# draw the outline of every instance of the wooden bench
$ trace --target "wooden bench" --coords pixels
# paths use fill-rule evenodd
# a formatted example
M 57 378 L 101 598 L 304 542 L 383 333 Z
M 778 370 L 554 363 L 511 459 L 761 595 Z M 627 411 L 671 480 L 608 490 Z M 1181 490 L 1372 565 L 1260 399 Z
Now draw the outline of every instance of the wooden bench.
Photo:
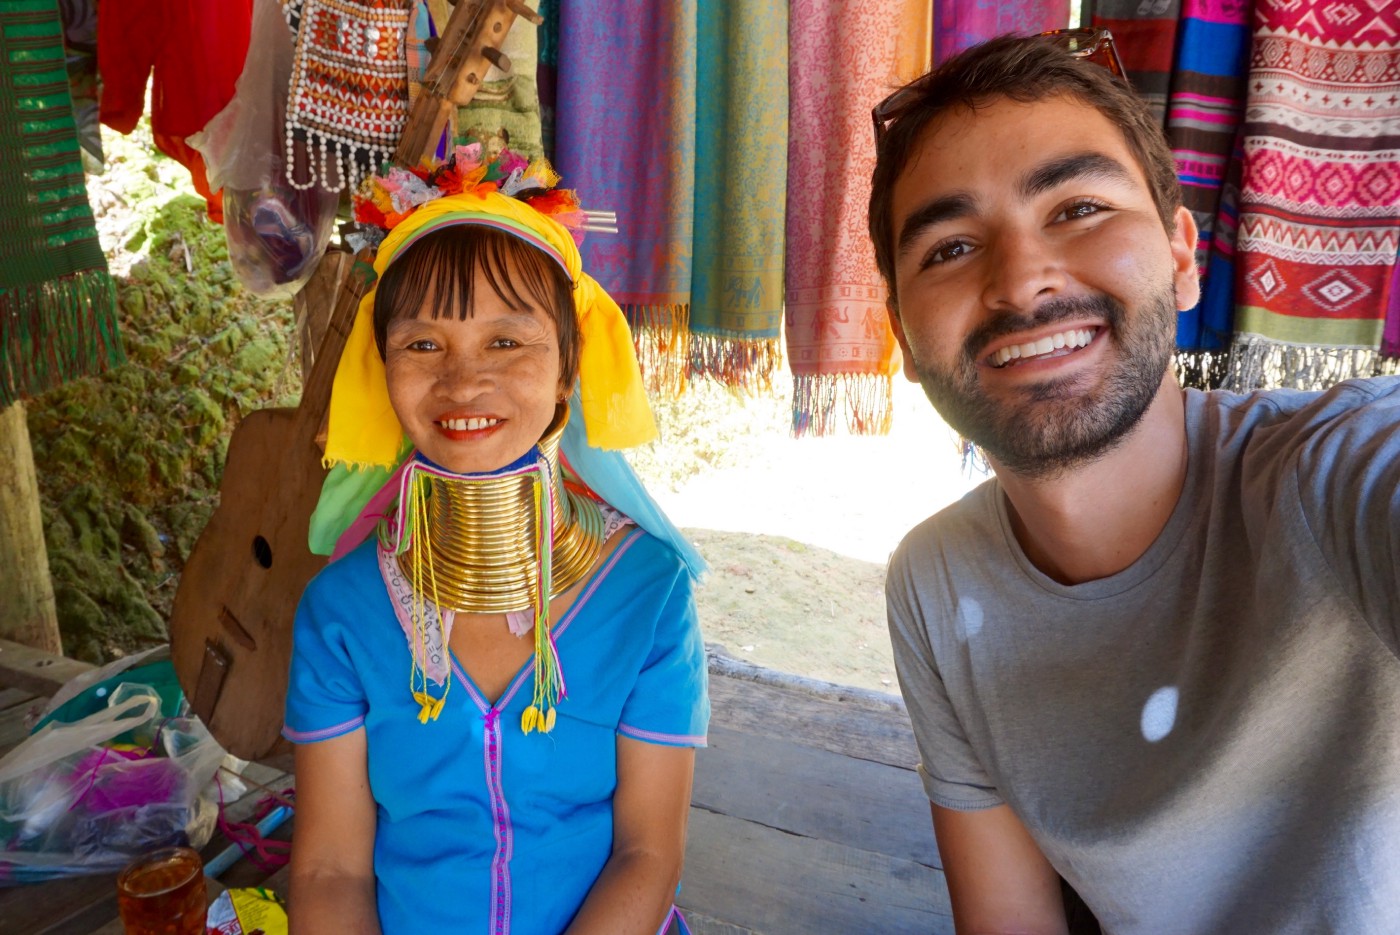
M 906 716 L 896 697 L 778 674 L 714 653 L 711 659 L 711 744 L 698 755 L 680 904 L 695 935 L 930 935 L 951 935 L 953 927 L 946 888 L 931 829 L 928 806 L 913 767 L 917 757 Z M 118 935 L 114 873 L 0 890 L 0 935 Z M 27 735 L 26 712 L 38 709 L 70 677 L 90 667 L 0 640 L 0 755 Z M 232 887 L 266 885 L 285 892 L 285 870 L 270 876 L 244 857 L 211 884 Z M 247 778 L 275 790 L 295 783 L 289 763 L 250 764 Z M 234 821 L 245 817 L 265 793 L 256 786 L 229 810 Z M 208 861 L 228 843 L 219 833 L 201 852 Z M 294 831 L 294 818 L 272 835 L 287 840 Z

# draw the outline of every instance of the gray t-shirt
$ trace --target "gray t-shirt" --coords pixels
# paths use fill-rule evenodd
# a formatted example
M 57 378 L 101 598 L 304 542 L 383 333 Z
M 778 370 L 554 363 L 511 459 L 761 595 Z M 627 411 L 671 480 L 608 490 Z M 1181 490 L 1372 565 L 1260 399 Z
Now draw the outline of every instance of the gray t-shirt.
M 1002 489 L 994 478 L 913 530 L 893 556 L 887 582 L 889 622 L 899 677 L 918 743 L 926 792 L 935 804 L 964 811 L 1010 804 L 1054 866 L 1084 898 L 1108 933 L 1400 934 L 1400 398 L 1400 378 L 1347 382 L 1321 394 L 1280 391 L 1243 395 L 1186 391 L 1189 467 L 1180 501 L 1156 541 L 1132 566 L 1110 577 L 1072 586 L 1059 585 L 1031 565 L 1011 532 Z

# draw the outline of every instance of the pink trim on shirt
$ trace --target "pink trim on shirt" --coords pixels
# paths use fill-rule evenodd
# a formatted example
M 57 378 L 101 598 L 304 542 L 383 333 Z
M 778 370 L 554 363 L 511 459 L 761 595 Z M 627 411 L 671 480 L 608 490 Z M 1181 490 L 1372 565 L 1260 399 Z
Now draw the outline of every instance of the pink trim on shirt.
M 285 723 L 281 732 L 284 737 L 293 742 L 300 743 L 312 742 L 327 739 L 347 733 L 364 724 L 365 716 L 360 716 L 330 727 L 304 732 L 295 730 Z
M 619 723 L 617 733 L 643 741 L 678 746 L 707 746 L 707 735 L 687 735 L 650 731 Z

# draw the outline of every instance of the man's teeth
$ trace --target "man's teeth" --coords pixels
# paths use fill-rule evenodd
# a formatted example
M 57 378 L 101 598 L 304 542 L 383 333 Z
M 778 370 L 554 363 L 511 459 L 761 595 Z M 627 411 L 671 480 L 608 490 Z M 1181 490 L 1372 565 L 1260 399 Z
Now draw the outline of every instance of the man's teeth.
M 447 429 L 457 431 L 474 431 L 492 427 L 501 420 L 489 418 L 468 418 L 466 419 L 452 419 L 444 420 L 440 423 Z
M 1095 329 L 1078 329 L 1058 333 L 1042 338 L 1037 341 L 1003 347 L 992 355 L 992 364 L 997 367 L 1005 366 L 1009 360 L 1037 357 L 1061 349 L 1073 350 L 1087 345 L 1093 339 Z

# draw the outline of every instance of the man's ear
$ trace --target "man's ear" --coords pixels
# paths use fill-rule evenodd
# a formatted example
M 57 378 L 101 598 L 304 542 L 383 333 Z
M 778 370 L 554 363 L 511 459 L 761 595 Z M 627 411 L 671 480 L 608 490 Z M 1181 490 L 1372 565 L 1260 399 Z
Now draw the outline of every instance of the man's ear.
M 1173 264 L 1173 280 L 1176 291 L 1178 311 L 1187 311 L 1198 303 L 1200 295 L 1199 272 L 1196 263 L 1196 250 L 1198 239 L 1198 228 L 1190 211 L 1182 205 L 1175 212 L 1175 230 L 1169 237 Z
M 905 378 L 911 382 L 918 383 L 919 379 L 914 359 L 909 346 L 902 324 L 895 299 L 891 296 L 886 299 L 886 308 L 889 322 L 901 352 L 902 367 Z

